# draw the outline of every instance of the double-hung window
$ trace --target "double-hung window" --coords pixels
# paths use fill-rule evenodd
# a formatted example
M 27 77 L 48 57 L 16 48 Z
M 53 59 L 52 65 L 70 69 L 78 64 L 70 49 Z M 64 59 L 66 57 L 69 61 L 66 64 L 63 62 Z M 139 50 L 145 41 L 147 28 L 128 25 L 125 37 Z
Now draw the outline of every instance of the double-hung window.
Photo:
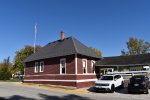
M 44 61 L 40 61 L 42 62 L 35 62 L 35 66 L 34 71 L 35 73 L 39 72 L 43 72 L 44 70 Z
M 60 59 L 60 74 L 66 74 L 66 59 L 62 58 L 64 59 Z
M 91 60 L 91 69 L 92 73 L 95 73 L 95 65 L 94 67 L 95 61 L 93 60 Z
M 44 70 L 44 62 L 42 60 L 40 63 L 40 72 L 43 72 Z
M 87 60 L 86 59 L 82 59 L 82 64 L 83 74 L 87 73 Z
M 34 72 L 37 73 L 38 71 L 38 66 L 39 66 L 38 62 L 35 62 L 35 67 Z

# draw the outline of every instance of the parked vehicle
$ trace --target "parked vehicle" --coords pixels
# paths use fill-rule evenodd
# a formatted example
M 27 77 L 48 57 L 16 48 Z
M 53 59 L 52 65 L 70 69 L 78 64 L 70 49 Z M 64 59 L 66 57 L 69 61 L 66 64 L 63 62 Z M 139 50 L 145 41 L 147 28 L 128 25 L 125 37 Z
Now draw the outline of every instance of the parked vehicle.
M 111 91 L 109 92 L 113 93 L 116 87 L 122 86 L 122 88 L 124 84 L 124 80 L 122 76 L 120 75 L 103 75 L 101 78 L 94 83 L 93 87 L 95 91 Z
M 148 88 L 149 90 L 149 78 L 143 75 L 138 75 L 136 76 L 132 76 L 130 79 L 128 86 L 128 93 L 137 92 L 145 92 L 147 95 L 149 93 Z

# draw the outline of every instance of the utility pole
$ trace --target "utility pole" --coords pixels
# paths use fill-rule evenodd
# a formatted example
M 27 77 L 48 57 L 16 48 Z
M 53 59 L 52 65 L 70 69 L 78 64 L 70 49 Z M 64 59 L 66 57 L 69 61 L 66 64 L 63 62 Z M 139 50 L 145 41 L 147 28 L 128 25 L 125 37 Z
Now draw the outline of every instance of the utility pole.
M 37 29 L 37 23 L 35 23 L 35 27 L 34 34 L 34 54 L 35 52 L 36 41 Z

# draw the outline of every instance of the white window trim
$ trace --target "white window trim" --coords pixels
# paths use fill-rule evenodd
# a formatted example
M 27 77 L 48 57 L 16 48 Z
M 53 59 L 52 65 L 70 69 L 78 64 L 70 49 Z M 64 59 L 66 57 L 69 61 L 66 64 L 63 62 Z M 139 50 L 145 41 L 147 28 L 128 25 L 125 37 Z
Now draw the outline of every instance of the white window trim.
M 39 68 L 40 66 L 40 71 L 38 72 L 44 72 L 44 61 L 41 61 L 40 64 Z M 41 68 L 41 63 L 43 63 L 43 71 Z
M 93 64 L 94 63 L 95 65 L 95 60 L 91 60 L 91 70 L 92 72 L 90 73 L 96 74 L 95 73 L 95 69 L 94 68 L 94 73 L 93 72 L 93 67 L 94 67 Z
M 34 72 L 37 73 L 38 71 L 38 66 L 35 65 L 38 65 L 38 62 L 35 62 Z
M 66 74 L 66 58 L 62 58 L 61 60 L 60 58 L 60 73 L 61 75 Z M 62 70 L 61 61 L 65 61 L 65 73 L 62 73 Z
M 87 59 L 82 59 L 82 72 L 83 70 L 83 61 L 86 61 L 86 73 L 83 72 L 83 74 L 87 74 L 88 70 L 87 72 Z

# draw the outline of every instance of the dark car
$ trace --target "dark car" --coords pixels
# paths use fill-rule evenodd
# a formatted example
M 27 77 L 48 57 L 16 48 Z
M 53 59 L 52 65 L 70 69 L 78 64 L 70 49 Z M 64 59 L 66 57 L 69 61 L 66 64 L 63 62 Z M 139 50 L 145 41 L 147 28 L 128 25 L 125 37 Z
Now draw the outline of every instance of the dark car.
M 143 75 L 136 75 L 138 76 L 133 76 L 131 77 L 129 82 L 128 85 L 128 93 L 139 92 L 145 92 L 147 95 L 149 93 L 148 88 L 149 90 L 149 78 Z

